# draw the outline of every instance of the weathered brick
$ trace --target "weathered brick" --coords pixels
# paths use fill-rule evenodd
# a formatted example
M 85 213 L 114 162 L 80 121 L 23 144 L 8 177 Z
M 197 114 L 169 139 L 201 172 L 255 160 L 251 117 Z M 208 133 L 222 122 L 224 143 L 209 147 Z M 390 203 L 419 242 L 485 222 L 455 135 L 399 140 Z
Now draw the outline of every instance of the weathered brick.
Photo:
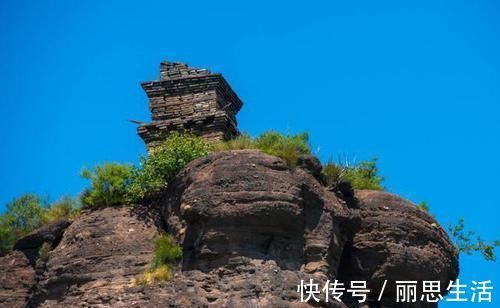
M 152 122 L 143 124 L 138 127 L 138 133 L 149 148 L 162 140 L 172 131 L 186 131 L 206 138 L 210 140 L 226 140 L 238 135 L 236 116 L 243 104 L 221 74 L 213 73 L 206 69 L 192 68 L 181 62 L 161 62 L 160 67 L 160 80 L 142 83 L 142 86 L 149 98 L 149 106 L 152 116 Z

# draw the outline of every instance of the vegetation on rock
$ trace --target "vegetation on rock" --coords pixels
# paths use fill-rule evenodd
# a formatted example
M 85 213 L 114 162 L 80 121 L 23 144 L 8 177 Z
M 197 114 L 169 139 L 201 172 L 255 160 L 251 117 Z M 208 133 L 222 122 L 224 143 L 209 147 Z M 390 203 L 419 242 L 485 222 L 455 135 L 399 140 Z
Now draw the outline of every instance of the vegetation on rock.
M 427 202 L 426 201 L 422 201 L 418 206 L 417 204 L 417 208 L 426 212 L 429 212 L 430 210 L 430 208 Z
M 465 230 L 465 222 L 463 218 L 460 218 L 456 224 L 450 224 L 447 228 L 451 239 L 458 253 L 464 253 L 471 256 L 474 253 L 480 253 L 486 261 L 496 261 L 495 248 L 496 247 L 500 246 L 500 240 L 492 241 L 484 241 L 480 236 L 476 235 L 476 232 L 471 230 Z M 434 215 L 430 214 L 430 208 L 427 202 L 423 201 L 416 207 L 419 209 L 428 213 L 434 217 Z
M 481 253 L 484 259 L 488 261 L 496 261 L 496 256 L 494 251 L 495 247 L 500 246 L 500 241 L 498 240 L 490 242 L 485 241 L 473 231 L 467 230 L 466 232 L 465 228 L 464 219 L 460 218 L 457 224 L 451 225 L 448 226 L 448 230 L 454 244 L 459 252 L 469 255 L 473 254 L 475 252 Z
M 44 242 L 46 243 L 43 243 L 38 252 L 38 261 L 41 263 L 43 263 L 47 261 L 49 256 L 49 254 L 52 249 L 52 248 L 51 244 Z
M 0 256 L 3 256 L 10 252 L 15 243 L 16 239 L 17 240 L 15 235 L 11 227 L 3 221 L 4 219 L 0 222 Z
M 282 158 L 291 167 L 295 167 L 299 156 L 311 153 L 308 134 L 282 134 L 276 131 L 268 131 L 254 138 L 246 134 L 225 142 L 211 143 L 200 137 L 183 133 L 173 132 L 161 143 L 151 150 L 148 157 L 142 157 L 138 167 L 127 164 L 115 163 L 107 163 L 90 169 L 84 168 L 81 176 L 91 182 L 89 187 L 83 191 L 80 198 L 83 207 L 98 207 L 128 205 L 141 202 L 146 197 L 158 192 L 168 184 L 175 175 L 191 161 L 215 151 L 246 149 L 256 149 L 268 154 Z M 49 205 L 43 198 L 34 194 L 25 194 L 7 204 L 5 213 L 0 216 L 0 256 L 9 252 L 17 240 L 42 225 L 60 219 L 72 219 L 79 213 L 80 203 L 77 198 L 65 197 Z M 329 162 L 323 165 L 322 175 L 325 185 L 335 186 L 343 182 L 349 182 L 354 189 L 384 190 L 382 184 L 384 177 L 380 175 L 376 157 L 374 159 L 353 164 L 348 162 L 340 163 Z M 475 232 L 464 232 L 464 223 L 461 219 L 457 224 L 449 227 L 449 231 L 459 252 L 470 254 L 474 252 L 480 252 L 486 260 L 495 261 L 494 247 L 500 245 L 499 241 L 488 243 L 478 237 L 474 241 Z M 156 254 L 152 262 L 153 266 L 145 273 L 150 278 L 142 277 L 148 281 L 154 281 L 162 277 L 166 277 L 169 272 L 168 264 L 181 255 L 180 248 L 175 248 L 170 238 L 165 236 L 159 238 L 156 244 Z M 429 205 L 423 201 L 417 208 L 429 212 Z
M 340 182 L 349 182 L 354 189 L 384 190 L 382 184 L 384 177 L 379 174 L 379 170 L 377 166 L 377 158 L 373 158 L 372 160 L 366 161 L 361 161 L 360 163 L 353 165 L 348 162 L 342 163 L 335 163 L 331 161 L 324 165 L 322 171 L 324 180 L 327 185 L 337 186 Z
M 223 142 L 211 143 L 200 137 L 185 133 L 173 132 L 161 143 L 153 148 L 148 155 L 141 158 L 138 168 L 122 164 L 106 164 L 97 167 L 92 171 L 85 169 L 82 175 L 92 181 L 92 187 L 83 192 L 82 201 L 85 206 L 107 206 L 121 204 L 139 203 L 146 197 L 158 192 L 168 185 L 169 180 L 174 176 L 191 161 L 197 158 L 205 156 L 212 152 L 245 149 L 254 149 L 259 150 L 267 154 L 279 157 L 285 160 L 289 166 L 294 167 L 300 155 L 311 154 L 308 133 L 292 134 L 282 134 L 276 131 L 268 131 L 254 138 L 244 134 L 234 139 Z M 356 189 L 383 189 L 381 185 L 383 177 L 379 176 L 375 160 L 371 161 L 364 161 L 355 166 L 346 167 L 332 163 L 325 165 L 325 177 L 327 182 L 342 180 L 351 182 Z
M 130 199 L 135 202 L 139 201 L 149 194 L 157 192 L 162 188 L 166 186 L 170 180 L 175 175 L 191 161 L 199 157 L 205 156 L 211 151 L 211 146 L 203 138 L 187 134 L 181 134 L 177 132 L 172 132 L 162 143 L 157 146 L 150 152 L 148 157 L 142 157 L 140 167 L 132 169 L 130 184 L 127 189 L 127 193 Z
M 0 257 L 10 252 L 16 241 L 46 223 L 61 219 L 72 219 L 78 211 L 79 205 L 75 198 L 65 197 L 50 204 L 43 198 L 35 194 L 29 193 L 14 199 L 6 205 L 6 211 L 0 217 Z
M 182 257 L 182 249 L 169 234 L 161 234 L 155 241 L 154 255 L 149 267 L 141 276 L 139 279 L 135 280 L 135 284 L 150 284 L 170 280 L 173 271 L 172 266 L 180 261 Z
M 82 193 L 81 199 L 84 207 L 98 207 L 122 205 L 126 203 L 126 195 L 133 167 L 127 164 L 113 163 L 105 163 L 90 169 L 84 168 L 81 173 L 81 177 L 91 181 L 91 186 Z
M 244 149 L 257 149 L 267 154 L 279 157 L 285 160 L 289 166 L 294 167 L 296 164 L 299 156 L 305 154 L 310 154 L 311 152 L 309 141 L 309 137 L 307 133 L 293 134 L 282 134 L 276 131 L 268 131 L 255 138 L 250 137 L 248 134 L 244 134 L 232 140 L 214 144 L 214 150 L 217 151 Z
M 0 218 L 0 254 L 3 255 L 9 252 L 14 245 L 16 240 L 24 236 L 41 225 L 43 212 L 42 207 L 42 199 L 38 196 L 34 194 L 25 194 L 13 200 L 6 205 L 6 211 Z
M 151 262 L 151 269 L 154 269 L 162 265 L 174 263 L 180 260 L 182 256 L 182 250 L 180 246 L 176 244 L 174 239 L 170 235 L 166 234 L 161 234 L 155 241 L 155 245 L 154 256 Z
M 162 265 L 155 269 L 149 269 L 145 272 L 137 279 L 133 281 L 133 284 L 140 285 L 150 285 L 152 284 L 170 280 L 172 277 L 172 271 L 170 267 L 166 265 Z
M 5 206 L 7 210 L 4 216 L 6 223 L 19 234 L 26 234 L 37 228 L 41 225 L 43 212 L 42 207 L 42 198 L 34 194 L 25 194 L 13 200 Z
M 80 212 L 81 204 L 79 198 L 68 196 L 64 196 L 58 200 L 53 203 L 43 211 L 42 220 L 42 224 L 50 223 L 51 222 L 62 219 L 71 220 L 75 218 Z

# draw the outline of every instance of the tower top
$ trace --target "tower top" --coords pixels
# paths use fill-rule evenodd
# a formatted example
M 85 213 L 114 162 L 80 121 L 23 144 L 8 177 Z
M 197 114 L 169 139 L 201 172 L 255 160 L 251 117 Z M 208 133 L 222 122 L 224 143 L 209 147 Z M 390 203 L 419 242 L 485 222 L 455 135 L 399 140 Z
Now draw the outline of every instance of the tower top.
M 200 76 L 209 75 L 212 73 L 207 69 L 201 68 L 194 68 L 190 67 L 186 64 L 181 62 L 172 62 L 164 61 L 160 63 L 160 76 L 161 80 L 170 80 L 180 78 L 184 78 L 192 76 Z
M 238 135 L 236 115 L 241 108 L 243 103 L 229 85 L 221 74 L 211 72 L 207 69 L 189 67 L 186 63 L 165 61 L 160 63 L 160 80 L 141 83 L 149 99 L 149 106 L 152 116 L 152 122 L 143 124 L 138 127 L 138 133 L 149 148 L 166 138 L 169 132 L 174 131 L 189 132 L 203 137 L 209 140 L 228 140 Z

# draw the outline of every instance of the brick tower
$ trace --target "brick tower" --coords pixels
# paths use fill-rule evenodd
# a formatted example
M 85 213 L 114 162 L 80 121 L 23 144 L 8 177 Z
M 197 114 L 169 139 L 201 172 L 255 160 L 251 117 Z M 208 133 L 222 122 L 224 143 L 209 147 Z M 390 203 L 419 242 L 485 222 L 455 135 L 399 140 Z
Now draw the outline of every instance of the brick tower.
M 241 108 L 243 103 L 229 85 L 221 74 L 213 73 L 206 69 L 192 68 L 181 62 L 161 62 L 160 67 L 160 80 L 142 83 L 142 87 L 145 91 L 149 99 L 149 108 L 152 114 L 152 122 L 140 124 L 137 132 L 149 148 L 165 138 L 170 131 L 186 131 L 203 137 L 209 140 L 227 140 L 238 135 L 236 115 Z

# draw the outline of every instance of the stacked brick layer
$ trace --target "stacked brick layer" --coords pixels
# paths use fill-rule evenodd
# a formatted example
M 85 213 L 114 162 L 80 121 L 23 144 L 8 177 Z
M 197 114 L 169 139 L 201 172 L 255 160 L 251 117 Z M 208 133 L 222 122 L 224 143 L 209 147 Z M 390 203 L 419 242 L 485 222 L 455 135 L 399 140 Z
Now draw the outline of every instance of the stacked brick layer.
M 152 114 L 152 122 L 140 125 L 137 132 L 149 147 L 153 146 L 162 140 L 172 131 L 185 131 L 202 136 L 210 140 L 226 140 L 238 135 L 236 113 L 242 108 L 242 102 L 220 74 L 213 74 L 205 69 L 188 68 L 186 64 L 163 62 L 161 66 L 161 80 L 143 83 L 142 86 L 150 100 L 149 107 Z
M 190 76 L 196 76 L 212 74 L 209 70 L 205 69 L 194 68 L 188 67 L 185 63 L 177 62 L 162 62 L 160 65 L 160 76 L 161 80 L 165 80 L 183 77 Z

